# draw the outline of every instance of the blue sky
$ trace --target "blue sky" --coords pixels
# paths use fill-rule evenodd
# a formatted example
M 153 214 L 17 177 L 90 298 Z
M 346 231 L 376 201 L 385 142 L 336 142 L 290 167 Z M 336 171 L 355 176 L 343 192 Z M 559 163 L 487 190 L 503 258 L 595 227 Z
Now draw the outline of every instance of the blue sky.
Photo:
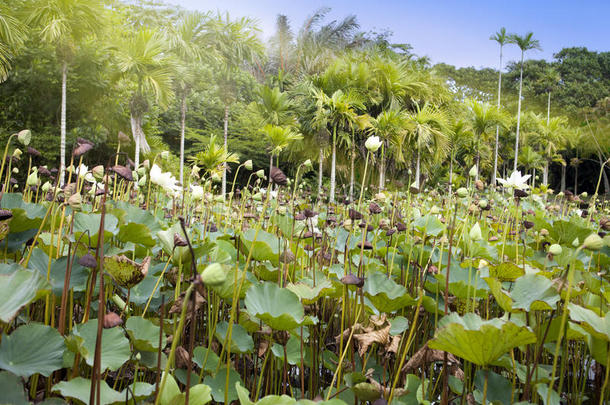
M 297 31 L 307 16 L 320 7 L 327 6 L 332 8 L 329 18 L 338 19 L 350 14 L 356 14 L 362 30 L 389 30 L 393 32 L 393 41 L 411 43 L 416 54 L 430 57 L 433 63 L 444 62 L 459 66 L 498 67 L 498 45 L 487 38 L 503 26 L 510 32 L 521 34 L 532 30 L 541 43 L 543 52 L 531 51 L 528 57 L 551 59 L 554 53 L 565 47 L 576 46 L 585 46 L 591 50 L 610 51 L 610 25 L 607 20 L 610 13 L 610 0 L 427 0 L 310 0 L 306 1 L 282 0 L 165 0 L 188 9 L 229 11 L 231 16 L 251 16 L 258 21 L 264 40 L 273 34 L 276 15 L 280 13 L 288 16 L 294 31 Z M 513 44 L 505 48 L 505 61 L 519 59 L 519 51 Z

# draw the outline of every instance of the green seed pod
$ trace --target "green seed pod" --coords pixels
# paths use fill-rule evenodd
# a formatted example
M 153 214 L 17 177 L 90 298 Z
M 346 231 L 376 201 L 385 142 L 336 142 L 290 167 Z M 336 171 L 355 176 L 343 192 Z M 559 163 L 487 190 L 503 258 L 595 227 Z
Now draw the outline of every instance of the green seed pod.
M 550 253 L 554 255 L 560 255 L 562 252 L 562 247 L 558 244 L 553 244 L 549 246 L 548 251 Z
M 603 239 L 596 233 L 592 233 L 584 240 L 583 245 L 585 248 L 593 251 L 597 251 L 601 249 L 604 245 Z
M 462 187 L 460 187 L 456 192 L 456 193 L 459 197 L 464 198 L 468 196 L 468 190 L 466 188 Z

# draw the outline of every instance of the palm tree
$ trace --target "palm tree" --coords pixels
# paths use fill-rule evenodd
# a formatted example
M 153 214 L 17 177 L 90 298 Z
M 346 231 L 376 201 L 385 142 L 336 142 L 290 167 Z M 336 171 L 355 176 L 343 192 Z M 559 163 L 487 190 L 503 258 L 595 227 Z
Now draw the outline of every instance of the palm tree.
M 297 132 L 292 127 L 284 127 L 271 124 L 267 124 L 259 131 L 267 137 L 270 143 L 270 168 L 269 166 L 270 173 L 273 166 L 273 159 L 275 155 L 277 157 L 276 166 L 279 166 L 279 155 L 286 147 L 290 146 L 293 142 L 303 140 L 303 135 Z
M 213 48 L 220 58 L 220 62 L 216 67 L 220 74 L 218 79 L 219 95 L 224 105 L 224 147 L 228 149 L 228 132 L 229 110 L 230 106 L 238 97 L 239 88 L 235 85 L 235 77 L 246 63 L 252 63 L 263 53 L 263 47 L 257 36 L 258 30 L 253 19 L 244 17 L 232 21 L 228 13 L 223 15 L 219 13 L 206 21 L 206 29 L 211 38 Z M 226 174 L 227 168 L 225 163 L 223 169 L 221 194 L 226 195 Z
M 11 61 L 14 55 L 23 44 L 26 38 L 26 27 L 14 12 L 14 8 L 8 6 L 7 2 L 0 5 L 0 83 L 6 80 L 11 66 Z
M 533 38 L 533 32 L 528 32 L 523 36 L 519 36 L 515 34 L 511 34 L 507 42 L 515 44 L 520 48 L 521 52 L 520 74 L 517 119 L 515 147 L 514 169 L 516 172 L 518 166 L 519 146 L 520 124 L 521 113 L 522 93 L 523 75 L 524 55 L 527 50 L 541 50 L 539 41 Z
M 28 13 L 27 23 L 37 27 L 42 40 L 56 47 L 56 52 L 61 65 L 62 84 L 61 89 L 60 141 L 60 185 L 64 180 L 66 140 L 66 115 L 67 81 L 69 63 L 77 51 L 78 45 L 81 40 L 98 31 L 104 24 L 105 9 L 101 0 L 38 0 L 31 3 Z
M 450 124 L 448 132 L 450 148 L 449 157 L 449 183 L 448 187 L 450 196 L 452 194 L 453 172 L 454 162 L 457 155 L 464 145 L 472 136 L 472 131 L 465 119 L 459 118 L 453 120 Z
M 167 56 L 168 46 L 164 36 L 159 32 L 145 28 L 140 28 L 137 32 L 132 33 L 121 39 L 115 57 L 117 67 L 123 79 L 132 86 L 131 95 L 129 102 L 132 134 L 135 141 L 135 167 L 139 167 L 140 151 L 147 154 L 150 150 L 142 126 L 143 117 L 149 110 L 149 100 L 150 96 L 163 108 L 168 105 L 173 95 L 172 88 L 173 67 L 171 59 Z
M 557 152 L 562 144 L 566 129 L 567 123 L 567 119 L 564 117 L 554 117 L 549 120 L 548 115 L 546 120 L 540 120 L 540 138 L 538 143 L 540 144 L 542 157 L 544 161 L 543 172 L 543 185 L 548 186 L 548 179 L 549 165 L 553 160 L 557 158 Z
M 446 154 L 448 145 L 448 139 L 446 134 L 447 122 L 447 118 L 443 111 L 439 110 L 431 104 L 425 103 L 423 108 L 416 104 L 416 108 L 415 112 L 408 114 L 408 119 L 411 123 L 410 134 L 413 139 L 414 146 L 416 150 L 416 163 L 415 184 L 416 188 L 420 189 L 421 156 L 421 152 L 424 148 L 428 150 L 435 160 L 439 160 Z
M 179 96 L 180 100 L 181 121 L 180 122 L 180 166 L 179 181 L 184 186 L 184 158 L 187 98 L 192 88 L 195 84 L 198 78 L 197 71 L 197 63 L 201 62 L 204 57 L 213 57 L 209 51 L 205 52 L 206 40 L 204 25 L 206 15 L 198 12 L 189 12 L 183 16 L 176 27 L 171 27 L 168 37 L 170 51 L 177 56 L 175 82 L 176 92 Z
M 198 153 L 190 159 L 203 169 L 209 176 L 213 173 L 219 173 L 226 163 L 239 163 L 239 159 L 237 155 L 233 153 L 229 153 L 224 146 L 219 146 L 216 142 L 216 135 L 211 135 L 209 142 L 204 151 Z
M 547 126 L 550 121 L 551 97 L 551 93 L 554 91 L 561 79 L 559 72 L 553 68 L 546 68 L 540 80 L 542 86 L 547 94 Z
M 485 141 L 490 130 L 494 127 L 498 128 L 505 125 L 507 118 L 503 111 L 498 108 L 493 107 L 487 103 L 482 103 L 475 100 L 468 100 L 467 102 L 470 126 L 474 135 L 476 146 L 476 157 L 475 164 L 477 168 L 477 172 L 476 179 L 478 180 L 480 168 L 480 145 L 481 141 Z
M 324 127 L 329 125 L 332 130 L 332 141 L 330 187 L 330 202 L 334 203 L 335 199 L 334 197 L 336 185 L 336 160 L 337 138 L 337 130 L 343 128 L 351 128 L 355 122 L 357 116 L 356 109 L 360 109 L 364 107 L 357 97 L 350 93 L 345 93 L 341 90 L 337 90 L 329 97 L 321 90 L 313 88 L 317 106 L 316 119 L 318 126 Z
M 499 69 L 497 105 L 499 110 L 501 103 L 501 92 L 502 72 L 503 66 L 502 62 L 503 54 L 503 46 L 507 43 L 509 38 L 506 32 L 506 28 L 502 27 L 500 30 L 490 37 L 490 40 L 494 40 L 499 44 L 500 48 L 500 58 Z M 492 186 L 496 184 L 496 179 L 498 158 L 499 136 L 499 126 L 496 126 L 496 130 L 494 152 L 494 162 L 492 175 L 491 182 Z
M 400 145 L 405 137 L 408 129 L 408 120 L 405 112 L 400 110 L 397 105 L 387 110 L 382 111 L 373 121 L 373 130 L 383 141 L 381 150 L 379 174 L 379 189 L 383 191 L 385 180 L 385 159 L 384 152 L 389 142 L 396 145 Z M 388 149 L 398 155 L 398 162 L 404 161 L 402 154 L 402 147 Z

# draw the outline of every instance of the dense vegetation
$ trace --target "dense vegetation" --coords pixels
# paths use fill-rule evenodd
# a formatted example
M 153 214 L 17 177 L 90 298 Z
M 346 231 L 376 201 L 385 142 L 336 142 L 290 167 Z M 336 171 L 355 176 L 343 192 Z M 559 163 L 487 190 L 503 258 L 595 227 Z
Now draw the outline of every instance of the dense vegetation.
M 157 3 L 84 0 L 19 0 L 0 6 L 0 131 L 5 145 L 0 171 L 0 403 L 113 403 L 370 404 L 604 403 L 610 396 L 609 318 L 610 218 L 608 169 L 610 109 L 610 53 L 571 48 L 560 51 L 551 62 L 524 59 L 541 46 L 530 32 L 521 37 L 501 29 L 491 37 L 500 47 L 519 46 L 522 58 L 501 71 L 434 65 L 412 53 L 408 44 L 392 44 L 390 33 L 360 32 L 355 16 L 328 22 L 325 9 L 314 12 L 296 32 L 284 16 L 278 16 L 276 34 L 264 45 L 254 21 L 222 14 L 189 12 Z

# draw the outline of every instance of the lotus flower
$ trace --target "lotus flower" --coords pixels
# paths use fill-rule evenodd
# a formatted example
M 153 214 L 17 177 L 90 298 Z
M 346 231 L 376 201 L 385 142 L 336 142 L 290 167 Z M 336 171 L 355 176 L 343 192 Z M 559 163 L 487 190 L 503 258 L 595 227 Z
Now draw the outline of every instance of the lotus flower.
M 203 187 L 201 186 L 195 185 L 191 185 L 192 200 L 200 200 L 203 198 L 204 192 Z
M 153 184 L 157 185 L 162 188 L 169 193 L 173 193 L 179 191 L 180 187 L 176 184 L 177 181 L 170 172 L 163 172 L 159 166 L 155 164 L 151 169 L 150 173 L 151 181 Z
M 522 176 L 520 171 L 513 171 L 509 178 L 503 179 L 498 178 L 497 181 L 505 187 L 510 188 L 523 190 L 529 188 L 527 181 L 532 175 L 524 175 Z
M 379 137 L 377 136 L 372 136 L 367 139 L 365 143 L 365 148 L 366 146 L 367 150 L 373 153 L 375 152 L 381 147 L 382 143 Z

